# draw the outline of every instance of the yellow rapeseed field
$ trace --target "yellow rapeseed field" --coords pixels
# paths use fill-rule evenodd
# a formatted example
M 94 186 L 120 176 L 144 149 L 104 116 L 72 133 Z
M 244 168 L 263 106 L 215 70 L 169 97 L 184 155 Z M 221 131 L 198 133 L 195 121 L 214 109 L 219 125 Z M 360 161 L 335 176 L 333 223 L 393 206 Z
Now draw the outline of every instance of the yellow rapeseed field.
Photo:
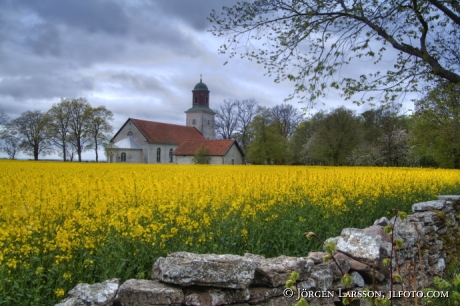
M 147 278 L 151 266 L 156 258 L 178 250 L 200 252 L 237 253 L 252 252 L 270 256 L 282 254 L 300 255 L 312 247 L 303 242 L 301 233 L 310 229 L 325 236 L 336 233 L 344 226 L 364 227 L 393 208 L 408 210 L 413 202 L 434 199 L 438 193 L 460 193 L 460 172 L 455 170 L 402 168 L 251 166 L 145 165 L 8 161 L 0 161 L 0 304 L 12 305 L 18 301 L 29 301 L 24 304 L 41 305 L 60 298 L 78 282 L 95 282 L 110 277 L 130 277 Z

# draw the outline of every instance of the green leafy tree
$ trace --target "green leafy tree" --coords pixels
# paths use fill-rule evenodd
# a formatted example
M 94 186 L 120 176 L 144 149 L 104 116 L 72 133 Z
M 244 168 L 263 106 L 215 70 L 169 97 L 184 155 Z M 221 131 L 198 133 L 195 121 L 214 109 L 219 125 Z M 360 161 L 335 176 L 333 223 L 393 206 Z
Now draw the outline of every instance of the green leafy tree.
M 210 164 L 211 157 L 209 156 L 209 152 L 207 148 L 203 145 L 195 152 L 193 159 L 192 157 L 193 164 Z
M 281 164 L 285 163 L 286 158 L 284 150 L 284 137 L 279 132 L 274 122 L 274 119 L 272 113 L 269 108 L 259 107 L 257 114 L 252 121 L 250 125 L 250 133 L 252 141 L 248 149 L 247 156 L 250 162 L 258 164 Z
M 364 148 L 360 148 L 362 154 L 366 154 L 367 157 L 362 156 L 358 157 L 362 162 L 358 164 L 370 165 L 403 166 L 408 164 L 410 155 L 408 124 L 408 117 L 400 114 L 400 107 L 395 104 L 390 107 L 384 106 L 371 110 L 365 112 L 361 115 L 363 119 L 363 144 Z
M 441 84 L 424 98 L 416 102 L 412 125 L 413 140 L 412 143 L 415 152 L 421 159 L 432 160 L 443 167 L 460 169 L 460 85 L 445 84 Z
M 377 97 L 387 101 L 395 100 L 403 91 L 419 91 L 431 80 L 444 80 L 451 83 L 460 84 L 460 6 L 458 1 L 418 0 L 359 0 L 355 1 L 329 0 L 257 0 L 249 2 L 240 2 L 232 7 L 224 7 L 221 15 L 213 11 L 208 19 L 213 23 L 212 34 L 226 39 L 219 51 L 232 57 L 239 55 L 262 65 L 277 82 L 287 79 L 295 82 L 295 91 L 290 97 L 310 102 L 324 95 L 327 88 L 341 89 L 344 98 L 351 98 L 358 92 L 364 93 L 360 101 L 373 100 Z M 346 70 L 344 66 L 363 64 L 359 61 L 383 66 L 387 59 L 387 53 L 396 59 L 392 66 L 378 67 L 374 73 L 357 75 L 356 69 Z
M 309 151 L 309 147 L 313 139 L 314 134 L 317 128 L 320 121 L 324 119 L 325 113 L 323 112 L 319 112 L 302 122 L 297 126 L 290 143 L 293 161 L 294 164 L 317 164 L 319 161 L 314 160 L 311 155 Z
M 311 139 L 307 148 L 313 158 L 329 165 L 335 165 L 335 166 L 347 164 L 347 158 L 355 148 L 359 145 L 361 136 L 360 127 L 360 122 L 359 118 L 355 116 L 353 112 L 343 107 L 335 109 L 328 114 L 319 122 L 315 132 Z

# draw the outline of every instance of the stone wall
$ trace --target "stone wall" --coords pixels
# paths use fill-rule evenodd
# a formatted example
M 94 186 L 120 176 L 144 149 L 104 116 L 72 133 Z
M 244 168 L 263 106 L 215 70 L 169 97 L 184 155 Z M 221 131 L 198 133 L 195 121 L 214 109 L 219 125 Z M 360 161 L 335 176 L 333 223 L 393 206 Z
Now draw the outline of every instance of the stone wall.
M 274 306 L 293 305 L 298 295 L 308 296 L 309 305 L 341 305 L 339 301 L 346 292 L 362 293 L 364 288 L 370 288 L 374 294 L 388 294 L 390 287 L 390 268 L 382 265 L 382 260 L 390 255 L 392 245 L 390 237 L 383 232 L 384 226 L 394 223 L 394 218 L 390 220 L 384 217 L 365 229 L 345 228 L 339 237 L 329 238 L 337 244 L 336 260 L 343 271 L 351 275 L 354 280 L 352 285 L 346 288 L 340 283 L 341 273 L 334 261 L 322 262 L 326 252 L 313 252 L 302 258 L 283 256 L 275 258 L 265 258 L 259 255 L 247 254 L 243 256 L 232 255 L 198 254 L 178 252 L 159 259 L 154 263 L 150 280 L 142 280 L 130 279 L 120 285 L 118 279 L 112 279 L 94 285 L 80 284 L 70 291 L 67 298 L 57 305 L 61 306 L 100 305 L 123 306 L 172 305 L 236 305 L 240 306 L 259 305 Z M 413 212 L 405 221 L 396 220 L 394 236 L 403 240 L 404 246 L 393 259 L 394 272 L 402 275 L 405 281 L 401 284 L 394 284 L 393 290 L 402 291 L 420 290 L 432 284 L 434 276 L 442 276 L 447 264 L 457 258 L 460 245 L 460 196 L 438 196 L 438 200 L 414 204 L 412 208 Z M 297 271 L 299 275 L 296 292 L 287 290 L 284 285 L 292 271 Z M 371 305 L 368 301 L 358 298 L 352 305 Z M 393 299 L 393 305 L 405 305 L 404 298 Z

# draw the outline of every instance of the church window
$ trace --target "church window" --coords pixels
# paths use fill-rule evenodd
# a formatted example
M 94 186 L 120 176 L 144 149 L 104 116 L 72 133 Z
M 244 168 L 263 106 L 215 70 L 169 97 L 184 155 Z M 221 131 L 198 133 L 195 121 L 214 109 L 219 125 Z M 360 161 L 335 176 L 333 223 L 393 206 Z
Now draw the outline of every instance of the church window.
M 123 152 L 121 154 L 121 162 L 126 162 L 126 154 L 127 153 Z
M 134 134 L 130 131 L 128 131 L 127 136 L 132 136 Z
M 159 147 L 157 150 L 157 162 L 161 162 L 161 150 Z
M 192 122 L 193 125 L 196 125 L 196 119 L 193 119 Z
M 195 96 L 194 99 L 194 104 L 198 104 L 198 97 Z
M 210 124 L 210 120 L 208 120 L 207 123 L 208 127 Z
M 173 161 L 173 151 L 172 147 L 169 151 L 169 162 L 172 163 Z
M 234 159 L 232 159 L 231 162 L 232 165 L 234 165 Z

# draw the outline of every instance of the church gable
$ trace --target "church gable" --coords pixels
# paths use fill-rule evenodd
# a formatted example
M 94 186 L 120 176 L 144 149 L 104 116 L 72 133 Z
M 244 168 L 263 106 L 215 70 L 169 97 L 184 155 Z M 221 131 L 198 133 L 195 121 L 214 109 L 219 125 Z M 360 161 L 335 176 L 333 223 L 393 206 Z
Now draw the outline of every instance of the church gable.
M 129 117 L 128 119 L 118 131 L 110 141 L 112 144 L 120 141 L 126 138 L 127 137 L 131 137 L 136 141 L 138 145 L 143 146 L 147 140 L 145 136 L 133 123 Z

